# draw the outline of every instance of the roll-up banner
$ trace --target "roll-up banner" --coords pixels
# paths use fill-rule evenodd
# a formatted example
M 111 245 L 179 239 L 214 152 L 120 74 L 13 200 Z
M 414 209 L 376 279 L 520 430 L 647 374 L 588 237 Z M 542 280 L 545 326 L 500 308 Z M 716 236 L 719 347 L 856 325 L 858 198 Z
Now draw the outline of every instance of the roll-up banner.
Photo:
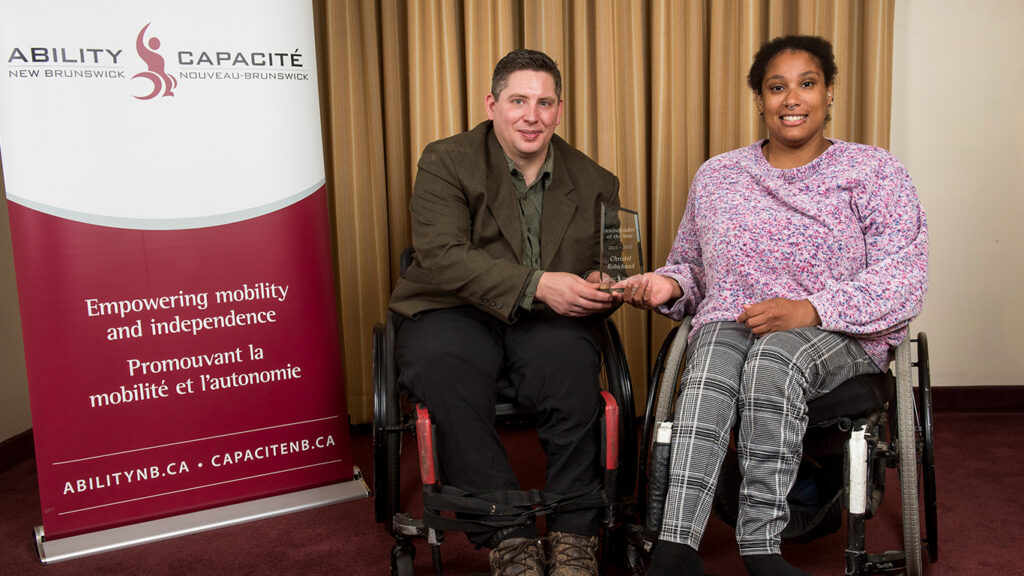
M 318 487 L 359 481 L 351 459 L 339 353 L 339 338 L 326 193 L 311 3 L 285 0 L 0 0 L 0 52 L 4 58 L 0 89 L 0 152 L 9 211 L 28 375 L 43 524 L 46 541 Z

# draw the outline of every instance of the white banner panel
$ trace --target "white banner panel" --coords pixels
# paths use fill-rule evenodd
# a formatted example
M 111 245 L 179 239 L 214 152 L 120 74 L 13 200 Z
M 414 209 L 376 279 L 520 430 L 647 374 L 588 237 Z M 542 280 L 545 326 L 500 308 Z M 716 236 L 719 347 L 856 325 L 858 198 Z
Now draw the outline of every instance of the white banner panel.
M 4 44 L 3 107 L 7 112 L 0 126 L 8 199 L 47 213 L 84 222 L 145 229 L 196 227 L 237 221 L 270 212 L 318 189 L 324 180 L 314 42 L 309 5 L 277 0 L 226 2 L 187 0 L 168 2 L 144 1 L 4 0 L 2 16 Z M 209 194 L 210 189 L 244 191 L 231 194 Z

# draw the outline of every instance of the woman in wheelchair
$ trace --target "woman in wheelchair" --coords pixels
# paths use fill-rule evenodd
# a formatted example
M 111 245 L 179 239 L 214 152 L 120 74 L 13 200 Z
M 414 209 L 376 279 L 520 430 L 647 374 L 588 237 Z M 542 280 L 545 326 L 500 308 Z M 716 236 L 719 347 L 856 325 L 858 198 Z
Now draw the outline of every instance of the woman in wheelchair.
M 737 450 L 742 478 L 736 536 L 744 564 L 751 575 L 805 574 L 781 558 L 780 535 L 790 518 L 786 497 L 796 478 L 807 422 L 806 403 L 857 375 L 885 370 L 897 345 L 907 336 L 909 322 L 920 312 L 927 287 L 927 232 L 925 218 L 909 175 L 899 161 L 884 149 L 825 138 L 837 68 L 830 43 L 818 37 L 792 36 L 773 39 L 760 48 L 749 71 L 748 82 L 769 138 L 707 160 L 695 175 L 674 244 L 662 269 L 621 281 L 624 302 L 672 317 L 694 316 L 673 430 L 668 494 L 662 527 L 647 574 L 704 574 L 697 551 L 712 505 L 718 475 L 738 418 Z

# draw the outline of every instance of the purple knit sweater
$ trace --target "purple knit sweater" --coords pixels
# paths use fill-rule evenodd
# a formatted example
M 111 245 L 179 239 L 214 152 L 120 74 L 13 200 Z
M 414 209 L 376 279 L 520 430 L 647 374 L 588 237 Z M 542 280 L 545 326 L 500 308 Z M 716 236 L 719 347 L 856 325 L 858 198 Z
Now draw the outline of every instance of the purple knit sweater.
M 908 172 L 894 156 L 880 148 L 834 140 L 833 145 L 810 164 L 785 171 L 770 166 L 762 152 L 763 141 L 715 157 L 704 163 L 695 175 L 675 241 L 664 266 L 655 272 L 676 279 L 685 295 L 659 311 L 677 320 L 693 313 L 693 328 L 715 321 L 735 320 L 743 306 L 776 297 L 809 300 L 818 312 L 823 329 L 852 335 L 883 371 L 889 365 L 890 351 L 906 337 L 910 321 L 920 313 L 927 288 L 928 242 L 926 220 Z

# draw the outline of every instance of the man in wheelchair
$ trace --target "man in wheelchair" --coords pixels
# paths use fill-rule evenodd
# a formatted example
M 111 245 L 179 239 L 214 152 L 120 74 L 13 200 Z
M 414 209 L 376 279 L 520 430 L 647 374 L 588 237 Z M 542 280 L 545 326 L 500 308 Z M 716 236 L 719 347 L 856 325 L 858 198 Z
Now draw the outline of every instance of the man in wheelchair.
M 397 332 L 395 350 L 401 385 L 428 406 L 436 429 L 440 467 L 445 483 L 471 493 L 519 489 L 495 427 L 495 404 L 501 379 L 513 386 L 517 402 L 537 414 L 539 437 L 548 458 L 545 492 L 569 495 L 600 489 L 598 420 L 600 353 L 592 328 L 616 305 L 612 296 L 597 289 L 598 224 L 602 202 L 618 207 L 618 179 L 553 133 L 562 116 L 561 79 L 557 66 L 545 53 L 517 49 L 498 62 L 485 103 L 489 120 L 464 133 L 428 144 L 421 157 L 410 206 L 414 259 L 395 289 L 389 307 L 404 318 Z M 492 574 L 597 574 L 598 510 L 586 509 L 548 516 L 550 560 L 533 524 L 467 533 L 474 544 L 490 547 Z
M 697 550 L 711 510 L 718 477 L 738 417 L 736 442 L 741 478 L 736 537 L 748 573 L 769 576 L 805 574 L 782 559 L 780 535 L 790 518 L 787 496 L 796 479 L 807 422 L 807 401 L 822 396 L 852 377 L 886 370 L 894 348 L 906 337 L 910 320 L 920 313 L 927 286 L 927 231 L 925 218 L 909 175 L 896 158 L 882 149 L 824 138 L 823 129 L 829 117 L 836 70 L 831 44 L 819 37 L 784 37 L 765 44 L 756 55 L 747 79 L 767 128 L 768 139 L 708 160 L 698 171 L 691 186 L 683 219 L 664 268 L 620 282 L 625 302 L 678 319 L 694 316 L 672 433 L 668 491 L 660 534 L 647 572 L 649 576 L 704 574 Z

